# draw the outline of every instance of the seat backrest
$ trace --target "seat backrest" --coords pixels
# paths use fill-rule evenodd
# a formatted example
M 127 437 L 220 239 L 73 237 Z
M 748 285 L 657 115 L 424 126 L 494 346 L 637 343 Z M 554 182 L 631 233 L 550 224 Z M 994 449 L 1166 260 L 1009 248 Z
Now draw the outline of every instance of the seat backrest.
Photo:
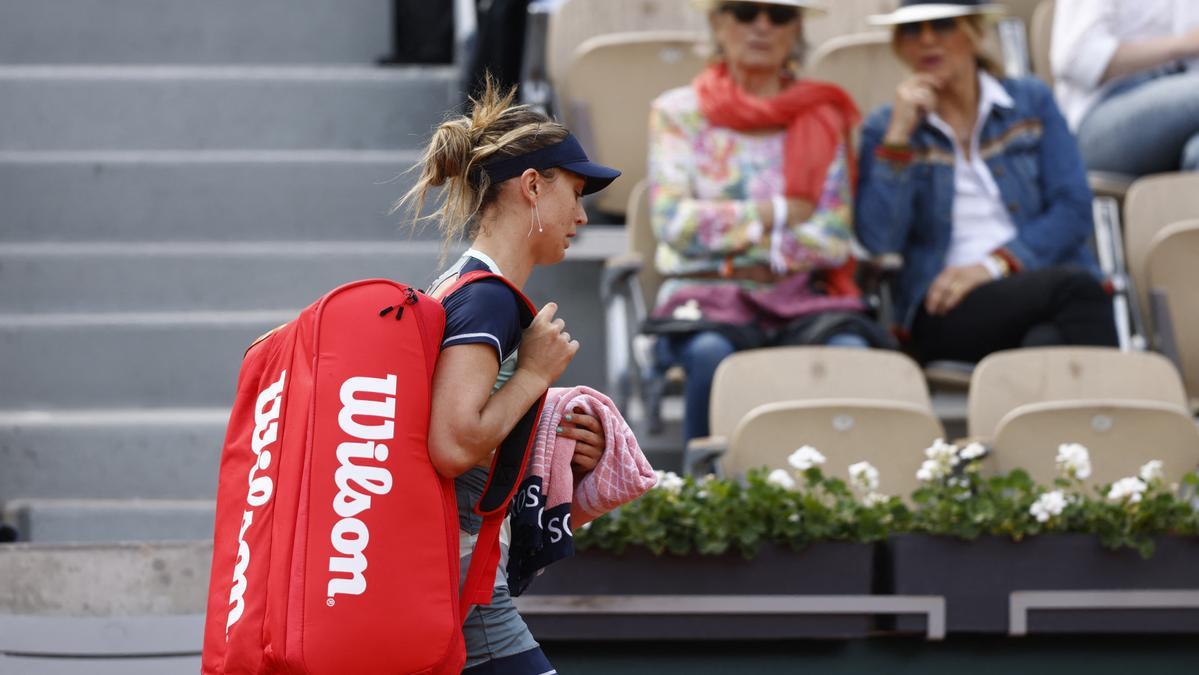
M 1124 203 L 1124 232 L 1127 266 L 1137 291 L 1141 309 L 1148 308 L 1146 264 L 1151 241 L 1160 230 L 1173 223 L 1196 217 L 1199 213 L 1199 172 L 1180 172 L 1154 175 L 1136 180 L 1128 190 Z
M 1058 475 L 1056 461 L 1059 445 L 1067 443 L 1080 443 L 1089 450 L 1092 472 L 1085 481 L 1088 485 L 1101 486 L 1128 476 L 1136 476 L 1140 467 L 1152 459 L 1162 460 L 1164 481 L 1169 484 L 1178 482 L 1183 476 L 1199 467 L 1199 431 L 1187 412 L 1175 405 L 1157 402 L 1082 400 L 1033 403 L 1018 407 L 1003 418 L 999 424 L 989 460 L 995 471 L 1008 472 L 1016 468 L 1025 469 L 1038 484 L 1050 486 Z
M 879 106 L 893 101 L 898 84 L 908 76 L 908 72 L 892 51 L 890 33 L 885 31 L 874 31 L 832 38 L 813 51 L 806 74 L 814 79 L 835 83 L 847 91 L 865 116 Z
M 1052 86 L 1054 80 L 1050 56 L 1054 14 L 1054 0 L 1040 0 L 1030 18 L 1030 47 L 1034 74 L 1044 81 Z
M 828 462 L 822 467 L 824 474 L 848 480 L 848 466 L 865 460 L 879 470 L 879 492 L 887 495 L 907 497 L 920 485 L 914 476 L 924 459 L 923 450 L 944 435 L 943 428 L 930 411 L 918 405 L 903 402 L 825 400 L 819 401 L 772 403 L 755 408 L 736 426 L 723 462 L 726 475 L 739 475 L 759 466 L 789 469 L 786 459 L 797 448 L 808 444 L 824 454 Z
M 638 278 L 646 308 L 655 307 L 658 291 L 664 279 L 655 266 L 657 241 L 652 228 L 649 185 L 647 179 L 642 179 L 635 184 L 630 193 L 628 202 L 626 231 L 628 240 L 629 252 L 637 255 L 642 262 Z
M 1160 231 L 1151 241 L 1146 265 L 1149 289 L 1164 292 L 1181 364 L 1184 383 L 1193 410 L 1199 401 L 1199 263 L 1199 218 L 1173 224 Z
M 559 96 L 563 95 L 568 87 L 564 80 L 572 56 L 581 44 L 592 37 L 616 33 L 665 30 L 688 31 L 706 35 L 708 28 L 706 14 L 696 10 L 691 0 L 564 0 L 549 17 L 546 41 L 546 64 L 548 75 Z
M 1026 26 L 1031 26 L 1032 22 L 1037 10 L 1046 0 L 1003 0 L 1002 4 L 1006 10 L 1005 16 L 1017 18 L 1023 21 Z
M 706 64 L 707 38 L 701 34 L 677 31 L 658 31 L 611 34 L 592 38 L 579 45 L 566 71 L 565 97 L 560 99 L 564 121 L 582 137 L 589 153 L 595 160 L 622 170 L 622 178 L 597 195 L 597 204 L 601 210 L 612 213 L 624 213 L 631 189 L 646 173 L 648 149 L 648 125 L 650 105 L 664 91 L 689 84 Z
M 714 374 L 710 406 L 710 429 L 713 436 L 729 436 L 743 417 L 759 405 L 781 401 L 831 399 L 863 399 L 907 402 L 931 410 L 931 403 L 926 383 L 917 364 L 905 355 L 892 351 L 823 347 L 777 347 L 737 352 L 722 361 Z
M 1085 347 L 1047 347 L 1011 350 L 993 353 L 982 360 L 975 369 L 971 380 L 968 404 L 968 435 L 983 438 L 993 436 L 1002 418 L 1017 407 L 1032 403 L 1100 398 L 1104 399 L 1160 402 L 1185 407 L 1186 401 L 1180 376 L 1172 364 L 1158 353 L 1122 352 L 1113 348 Z
M 884 14 L 893 10 L 898 4 L 897 0 L 833 0 L 823 3 L 826 12 L 813 12 L 804 16 L 803 32 L 805 41 L 813 47 L 818 47 L 832 39 L 865 31 L 871 29 L 866 17 L 873 14 Z

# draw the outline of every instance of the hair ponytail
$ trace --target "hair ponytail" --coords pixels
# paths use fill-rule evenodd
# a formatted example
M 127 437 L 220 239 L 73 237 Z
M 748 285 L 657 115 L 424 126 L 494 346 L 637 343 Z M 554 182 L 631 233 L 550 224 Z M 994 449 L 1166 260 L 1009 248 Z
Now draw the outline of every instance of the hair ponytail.
M 521 155 L 563 140 L 568 134 L 567 128 L 525 105 L 512 105 L 516 92 L 515 86 L 502 95 L 495 80 L 488 74 L 482 95 L 472 99 L 469 115 L 448 118 L 437 127 L 416 168 L 420 169 L 419 179 L 393 207 L 392 212 L 408 207 L 413 219 L 413 228 L 422 220 L 435 220 L 443 237 L 443 256 L 451 242 L 476 236 L 479 218 L 498 197 L 498 185 L 492 185 L 482 166 L 491 158 Z M 428 193 L 435 188 L 442 188 L 438 209 L 429 215 L 421 216 Z

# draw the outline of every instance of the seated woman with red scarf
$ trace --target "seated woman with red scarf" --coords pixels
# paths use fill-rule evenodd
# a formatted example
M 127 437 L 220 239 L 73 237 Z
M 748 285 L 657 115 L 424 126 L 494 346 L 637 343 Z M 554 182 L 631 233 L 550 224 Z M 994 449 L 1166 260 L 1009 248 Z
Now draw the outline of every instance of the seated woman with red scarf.
M 890 346 L 890 337 L 866 316 L 852 277 L 850 247 L 855 164 L 848 136 L 860 116 L 848 94 L 834 85 L 798 78 L 792 65 L 802 44 L 802 12 L 819 8 L 806 0 L 773 0 L 769 2 L 712 2 L 709 15 L 718 57 L 690 86 L 663 93 L 651 106 L 649 177 L 653 229 L 658 241 L 655 264 L 665 278 L 648 329 L 658 333 L 657 366 L 681 364 L 686 372 L 684 427 L 685 440 L 708 435 L 710 386 L 718 363 L 736 350 L 779 345 Z

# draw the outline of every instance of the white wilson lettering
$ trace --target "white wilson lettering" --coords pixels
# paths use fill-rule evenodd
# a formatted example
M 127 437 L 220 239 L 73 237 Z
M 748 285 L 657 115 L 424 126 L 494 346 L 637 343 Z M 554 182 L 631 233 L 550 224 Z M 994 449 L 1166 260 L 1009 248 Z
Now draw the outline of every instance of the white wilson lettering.
M 393 486 L 393 474 L 384 466 L 378 466 L 388 460 L 389 448 L 378 441 L 391 439 L 394 434 L 395 400 L 397 377 L 393 374 L 383 378 L 351 377 L 340 387 L 340 400 L 343 406 L 338 415 L 339 428 L 354 439 L 341 442 L 336 449 L 338 464 L 333 477 L 338 490 L 331 505 L 339 519 L 330 531 L 330 542 L 338 555 L 330 556 L 328 569 L 334 575 L 327 584 L 327 594 L 331 601 L 337 594 L 362 595 L 367 587 L 364 573 L 368 564 L 365 551 L 370 537 L 368 526 L 358 517 L 371 508 L 372 496 L 388 494 Z
M 268 469 L 272 460 L 271 452 L 266 448 L 278 439 L 278 421 L 281 411 L 286 371 L 282 371 L 278 380 L 267 387 L 257 396 L 255 407 L 255 424 L 251 437 L 251 449 L 256 458 L 249 471 L 247 478 L 248 490 L 246 499 L 247 507 L 244 511 L 238 537 L 238 549 L 229 601 L 231 605 L 227 619 L 226 634 L 241 617 L 244 611 L 244 599 L 248 584 L 246 574 L 251 558 L 251 550 L 246 540 L 246 533 L 253 521 L 254 510 L 268 503 L 273 494 L 273 481 L 269 475 L 257 475 L 258 471 Z

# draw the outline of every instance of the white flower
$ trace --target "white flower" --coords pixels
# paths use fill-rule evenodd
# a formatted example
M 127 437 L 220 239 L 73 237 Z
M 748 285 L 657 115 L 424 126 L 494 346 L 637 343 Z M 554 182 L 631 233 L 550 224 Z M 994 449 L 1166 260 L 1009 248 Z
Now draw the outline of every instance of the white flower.
M 1163 462 L 1160 460 L 1151 460 L 1142 466 L 1139 471 L 1139 475 L 1142 480 L 1147 483 L 1155 481 L 1159 481 L 1163 479 Z
M 969 461 L 980 458 L 986 454 L 986 448 L 981 443 L 973 442 L 969 444 L 959 452 L 959 456 L 963 459 Z
M 868 507 L 872 507 L 884 504 L 890 500 L 890 496 L 872 491 L 864 497 L 863 504 Z
M 819 465 L 823 465 L 826 461 L 825 456 L 811 446 L 805 445 L 795 450 L 788 458 L 788 463 L 797 470 L 804 471 Z
M 925 460 L 916 474 L 916 478 L 920 481 L 926 483 L 930 483 L 942 477 L 943 475 L 940 465 L 935 460 Z
M 1030 507 L 1030 514 L 1035 517 L 1037 521 L 1043 523 L 1048 521 L 1052 517 L 1058 516 L 1062 513 L 1068 502 L 1064 492 L 1060 490 L 1056 490 L 1041 495 Z
M 685 303 L 676 307 L 672 312 L 672 317 L 675 319 L 689 321 L 697 321 L 703 318 L 702 312 L 696 299 L 690 299 Z
M 1135 477 L 1126 477 L 1115 482 L 1111 487 L 1107 495 L 1107 500 L 1115 502 L 1123 502 L 1136 503 L 1142 500 L 1142 494 L 1148 489 L 1146 483 L 1139 478 Z
M 1073 479 L 1085 479 L 1091 476 L 1091 465 L 1088 448 L 1080 444 L 1072 443 L 1070 444 L 1061 444 L 1056 458 L 1056 466 L 1063 477 Z
M 800 520 L 800 514 L 797 512 L 788 515 L 788 521 L 792 523 L 798 523 Z
M 685 483 L 684 479 L 671 471 L 664 472 L 662 471 L 656 471 L 657 479 L 656 487 L 675 494 L 680 492 Z
M 796 484 L 790 473 L 782 469 L 776 469 L 768 475 L 767 482 L 784 488 L 788 490 L 793 489 Z
M 929 459 L 951 468 L 959 463 L 956 445 L 945 443 L 943 439 L 938 438 L 934 441 L 933 445 L 925 450 L 925 455 Z
M 851 482 L 855 488 L 867 493 L 871 493 L 877 489 L 879 484 L 879 471 L 872 465 L 869 462 L 863 461 L 848 466 L 848 470 Z

